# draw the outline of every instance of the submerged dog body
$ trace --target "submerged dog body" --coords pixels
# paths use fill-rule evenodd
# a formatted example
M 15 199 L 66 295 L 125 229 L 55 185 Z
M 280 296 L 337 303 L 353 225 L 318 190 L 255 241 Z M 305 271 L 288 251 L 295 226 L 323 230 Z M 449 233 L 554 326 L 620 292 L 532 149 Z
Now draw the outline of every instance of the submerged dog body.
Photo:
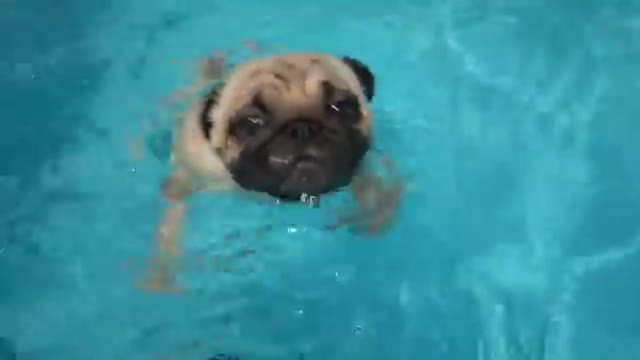
M 170 180 L 169 186 L 182 193 L 189 188 L 226 187 L 237 186 L 246 190 L 267 194 L 285 200 L 298 200 L 302 194 L 319 195 L 340 189 L 350 184 L 369 148 L 369 136 L 372 125 L 372 115 L 367 104 L 374 95 L 374 78 L 369 69 L 359 61 L 351 58 L 340 59 L 324 54 L 293 54 L 258 59 L 239 66 L 225 83 L 210 90 L 204 99 L 191 109 L 179 127 L 174 146 L 174 160 L 178 171 L 183 173 Z
M 175 204 L 166 211 L 159 233 L 160 260 L 157 269 L 145 285 L 156 290 L 173 287 L 170 265 L 179 254 L 179 233 L 184 219 L 185 199 L 196 191 L 221 191 L 235 188 L 267 195 L 285 201 L 298 201 L 303 196 L 317 196 L 342 189 L 352 184 L 356 200 L 374 212 L 389 214 L 388 205 L 383 203 L 385 198 L 396 198 L 401 188 L 391 188 L 391 196 L 371 186 L 370 175 L 363 169 L 365 156 L 370 149 L 373 118 L 369 105 L 374 95 L 375 79 L 369 68 L 360 61 L 349 57 L 340 58 L 325 54 L 291 54 L 256 59 L 240 65 L 223 81 L 210 89 L 204 97 L 198 100 L 180 120 L 174 138 L 172 161 L 176 169 L 163 185 L 164 194 Z M 390 215 L 371 217 L 379 227 L 389 222 Z M 397 208 L 397 199 L 390 207 Z

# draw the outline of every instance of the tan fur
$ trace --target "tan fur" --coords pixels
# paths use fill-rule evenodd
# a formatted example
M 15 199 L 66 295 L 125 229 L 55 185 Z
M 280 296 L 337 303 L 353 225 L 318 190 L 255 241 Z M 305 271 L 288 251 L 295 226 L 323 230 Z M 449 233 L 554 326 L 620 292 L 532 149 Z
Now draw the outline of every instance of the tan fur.
M 228 149 L 232 152 L 231 156 L 235 154 L 235 144 L 227 139 L 229 120 L 233 114 L 244 106 L 260 91 L 264 93 L 270 106 L 278 113 L 277 117 L 286 118 L 293 114 L 300 114 L 307 112 L 322 111 L 317 108 L 320 104 L 318 98 L 321 94 L 320 82 L 326 80 L 336 86 L 348 90 L 358 96 L 362 111 L 362 120 L 358 127 L 365 135 L 370 132 L 373 119 L 364 94 L 357 78 L 350 68 L 339 59 L 325 54 L 287 54 L 289 55 L 261 58 L 251 61 L 239 66 L 225 84 L 225 88 L 220 97 L 217 105 L 211 114 L 216 123 L 212 133 L 212 145 L 225 151 Z M 288 81 L 288 86 L 283 81 L 279 80 L 277 76 L 284 78 Z
M 192 108 L 179 123 L 177 127 L 173 145 L 172 160 L 175 166 L 183 169 L 187 172 L 194 182 L 207 183 L 213 182 L 230 184 L 231 180 L 222 161 L 215 153 L 212 147 L 202 133 L 198 120 L 202 107 L 202 103 L 197 103 Z

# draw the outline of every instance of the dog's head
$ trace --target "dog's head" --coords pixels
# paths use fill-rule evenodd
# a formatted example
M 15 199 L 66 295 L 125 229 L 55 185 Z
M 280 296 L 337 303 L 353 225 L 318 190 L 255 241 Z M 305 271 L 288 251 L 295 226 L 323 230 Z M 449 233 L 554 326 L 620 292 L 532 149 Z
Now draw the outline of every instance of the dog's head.
M 374 76 L 364 63 L 349 57 L 338 58 L 327 55 L 295 54 L 258 59 L 238 67 L 220 88 L 212 90 L 205 99 L 201 119 L 202 128 L 212 148 L 222 160 L 236 183 L 244 189 L 261 192 L 286 200 L 297 200 L 302 194 L 317 195 L 334 191 L 349 185 L 370 145 L 369 137 L 373 120 L 368 105 L 374 95 Z

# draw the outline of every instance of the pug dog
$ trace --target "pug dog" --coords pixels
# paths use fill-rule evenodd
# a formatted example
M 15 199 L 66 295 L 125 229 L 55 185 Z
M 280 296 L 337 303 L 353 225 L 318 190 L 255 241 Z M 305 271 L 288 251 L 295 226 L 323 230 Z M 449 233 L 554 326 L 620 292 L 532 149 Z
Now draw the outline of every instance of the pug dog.
M 355 200 L 370 214 L 342 219 L 371 219 L 376 223 L 369 228 L 379 230 L 388 224 L 397 206 L 401 186 L 392 186 L 385 189 L 380 180 L 365 164 L 365 158 L 372 146 L 373 115 L 370 106 L 375 94 L 375 78 L 369 67 L 359 60 L 348 56 L 340 57 L 327 54 L 294 53 L 257 58 L 237 66 L 223 79 L 213 86 L 179 119 L 173 140 L 172 161 L 175 169 L 162 185 L 163 193 L 171 203 L 160 225 L 157 266 L 145 283 L 147 289 L 162 290 L 174 287 L 175 270 L 171 268 L 180 254 L 180 234 L 186 210 L 186 199 L 196 192 L 235 190 L 259 194 L 284 202 L 295 202 L 339 191 L 351 186 Z M 201 85 L 208 79 L 199 79 Z

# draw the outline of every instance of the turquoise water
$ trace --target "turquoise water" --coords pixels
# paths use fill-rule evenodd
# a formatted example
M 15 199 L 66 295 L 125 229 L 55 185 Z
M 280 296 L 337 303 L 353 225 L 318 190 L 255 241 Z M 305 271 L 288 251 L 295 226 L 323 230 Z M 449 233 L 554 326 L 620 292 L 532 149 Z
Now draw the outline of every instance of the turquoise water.
M 339 2 L 157 0 L 130 2 L 2 2 L 0 29 L 13 35 L 0 44 L 2 81 L 0 89 L 2 115 L 0 189 L 0 359 L 58 360 L 167 359 L 207 359 L 219 353 L 236 354 L 242 359 L 332 359 L 623 360 L 640 358 L 639 264 L 640 232 L 639 101 L 640 1 L 484 1 L 480 0 Z M 161 105 L 165 98 L 192 81 L 193 61 L 219 50 L 233 51 L 235 61 L 253 56 L 243 45 L 248 39 L 271 54 L 301 49 L 353 56 L 367 62 L 378 78 L 375 105 L 378 147 L 395 158 L 402 174 L 411 185 L 392 231 L 374 240 L 342 231 L 327 233 L 318 229 L 338 209 L 339 198 L 324 199 L 319 209 L 277 206 L 231 194 L 194 198 L 187 228 L 188 257 L 201 262 L 182 272 L 180 294 L 153 294 L 134 287 L 153 244 L 154 230 L 165 204 L 158 196 L 159 183 L 168 172 L 166 139 L 174 113 Z M 214 259 L 242 248 L 256 249 L 255 255 L 236 261 L 228 273 L 213 265 Z M 224 241 L 226 233 L 275 223 L 272 232 L 258 236 L 249 231 L 237 242 Z

